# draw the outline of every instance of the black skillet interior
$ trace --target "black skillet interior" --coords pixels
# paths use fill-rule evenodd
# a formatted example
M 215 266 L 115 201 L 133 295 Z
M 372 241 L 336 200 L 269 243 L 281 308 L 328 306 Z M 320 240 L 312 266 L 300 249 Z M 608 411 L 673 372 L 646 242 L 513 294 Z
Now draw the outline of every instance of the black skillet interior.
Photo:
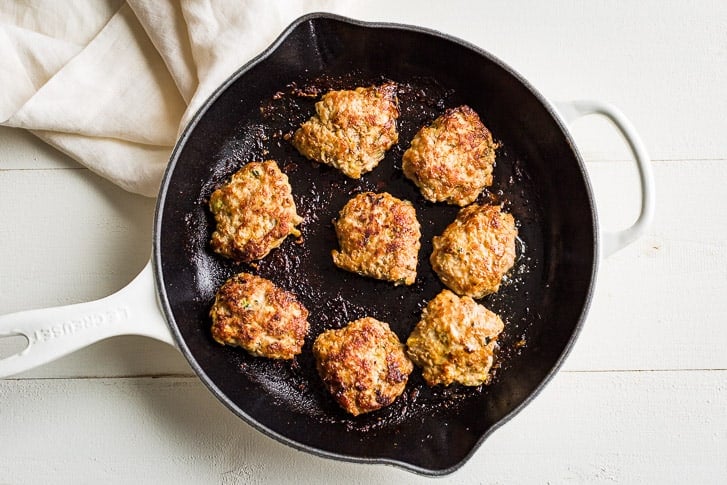
M 170 324 L 186 357 L 215 395 L 250 424 L 285 443 L 321 455 L 355 461 L 391 463 L 424 474 L 446 474 L 461 465 L 491 431 L 522 407 L 553 374 L 573 341 L 588 305 L 595 268 L 596 223 L 588 184 L 572 142 L 540 98 L 522 79 L 489 55 L 459 41 L 416 28 L 356 22 L 319 13 L 297 20 L 266 53 L 239 71 L 200 112 L 177 146 L 163 184 L 156 220 L 155 259 L 159 294 Z M 418 320 L 422 307 L 443 288 L 430 266 L 431 238 L 452 222 L 458 208 L 426 202 L 400 171 L 401 156 L 416 131 L 447 108 L 466 103 L 476 110 L 502 146 L 498 151 L 494 183 L 479 200 L 500 203 L 518 220 L 520 239 L 518 262 L 500 292 L 481 301 L 507 322 L 491 384 L 478 387 L 427 388 L 416 369 L 403 395 L 389 408 L 354 418 L 339 409 L 320 384 L 310 350 L 314 337 L 327 328 L 337 328 L 366 314 L 387 322 L 404 342 Z M 375 170 L 358 180 L 349 179 L 334 169 L 309 162 L 295 151 L 285 137 L 312 114 L 317 96 L 328 90 L 375 84 L 389 79 L 399 83 L 400 140 Z M 289 177 L 299 213 L 304 217 L 302 244 L 289 238 L 256 266 L 235 264 L 210 252 L 208 242 L 213 226 L 206 204 L 209 194 L 247 161 L 275 159 Z M 402 288 L 335 269 L 329 253 L 337 244 L 331 221 L 350 197 L 363 190 L 386 191 L 415 203 L 423 231 L 416 284 Z M 297 294 L 310 312 L 311 330 L 302 354 L 292 363 L 251 357 L 239 349 L 219 346 L 210 338 L 208 311 L 217 288 L 231 275 L 242 270 L 254 272 Z

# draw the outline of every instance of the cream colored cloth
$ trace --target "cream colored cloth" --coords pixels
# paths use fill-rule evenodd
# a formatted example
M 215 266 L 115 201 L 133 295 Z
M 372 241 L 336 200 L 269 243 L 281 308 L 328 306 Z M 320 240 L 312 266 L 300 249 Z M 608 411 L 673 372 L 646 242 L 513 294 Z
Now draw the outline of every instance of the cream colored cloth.
M 290 22 L 301 15 L 313 11 L 345 12 L 346 0 L 75 0 L 71 1 L 29 0 L 0 2 L 0 124 L 27 129 L 97 173 L 127 190 L 149 196 L 156 195 L 163 172 L 178 134 L 213 90 L 241 66 L 268 46 Z

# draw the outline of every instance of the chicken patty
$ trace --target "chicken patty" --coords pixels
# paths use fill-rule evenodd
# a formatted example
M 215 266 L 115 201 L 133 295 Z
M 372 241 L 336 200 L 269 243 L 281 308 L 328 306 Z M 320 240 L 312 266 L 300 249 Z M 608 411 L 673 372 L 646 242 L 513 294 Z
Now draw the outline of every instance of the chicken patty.
M 286 175 L 281 172 L 276 162 L 270 160 L 263 162 L 250 162 L 233 175 L 229 183 L 214 191 L 210 197 L 209 206 L 216 220 L 216 229 L 212 235 L 210 244 L 214 251 L 224 256 L 238 261 L 249 262 L 263 258 L 273 249 L 279 246 L 288 235 L 301 236 L 296 226 L 304 220 L 297 214 L 290 184 Z
M 498 291 L 503 277 L 513 266 L 516 252 L 515 241 L 518 233 L 512 215 L 502 212 L 500 206 L 472 204 L 460 210 L 456 218 L 444 231 L 441 236 L 433 237 L 433 250 L 430 259 L 433 268 L 443 283 L 457 294 L 477 298 Z
M 459 297 L 450 291 L 445 289 L 430 301 L 422 313 L 421 319 L 407 340 L 407 355 L 418 366 L 422 368 L 422 376 L 429 386 L 442 385 L 446 386 L 455 382 L 468 386 L 476 386 L 486 383 L 489 379 L 489 371 L 492 367 L 497 336 L 502 332 L 504 325 L 500 317 L 469 297 Z
M 316 338 L 313 347 L 318 372 L 326 387 L 340 406 L 354 416 L 373 411 L 389 405 L 404 391 L 409 375 L 413 369 L 413 365 L 406 355 L 402 344 L 395 333 L 390 330 L 388 324 L 370 317 L 366 317 L 349 323 L 345 328 L 325 331 Z
M 419 187 L 424 198 L 433 202 L 442 202 L 462 206 L 466 206 L 475 200 L 485 187 L 492 184 L 492 175 L 497 145 L 475 111 L 464 105 L 448 109 L 430 125 L 420 129 L 411 142 L 402 159 L 402 168 L 405 175 Z
M 356 179 L 375 168 L 384 157 L 386 151 L 398 141 L 396 121 L 399 115 L 396 83 L 386 83 L 380 86 L 360 87 L 353 90 L 330 91 L 315 104 L 316 114 L 295 132 L 292 142 L 299 152 L 309 159 L 335 167 L 349 177 Z
M 409 285 L 414 284 L 420 245 L 420 225 L 416 217 L 416 212 L 411 202 L 398 199 L 387 193 L 364 192 L 357 195 L 344 206 L 334 224 L 339 243 L 340 250 L 332 250 L 333 261 L 339 268 L 377 279 L 391 281 L 398 285 L 402 284 Z
M 243 272 L 231 277 L 220 287 L 210 311 L 212 322 L 212 336 L 219 344 L 242 347 L 252 355 L 277 359 L 291 359 L 301 352 L 308 329 L 308 311 L 293 294 L 278 287 L 267 279 Z

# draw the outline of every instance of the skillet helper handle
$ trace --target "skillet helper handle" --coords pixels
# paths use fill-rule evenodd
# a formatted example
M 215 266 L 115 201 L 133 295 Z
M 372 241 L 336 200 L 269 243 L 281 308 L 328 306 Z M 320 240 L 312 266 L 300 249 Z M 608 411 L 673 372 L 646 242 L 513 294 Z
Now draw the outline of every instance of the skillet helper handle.
M 654 212 L 655 194 L 651 160 L 639 135 L 629 120 L 615 107 L 606 103 L 590 100 L 577 100 L 579 101 L 562 102 L 556 103 L 556 108 L 564 120 L 569 123 L 586 115 L 597 114 L 608 118 L 621 133 L 628 145 L 633 156 L 639 172 L 641 195 L 641 210 L 637 219 L 629 228 L 614 232 L 603 232 L 601 240 L 601 257 L 607 257 L 637 240 L 646 230 L 652 221 Z
M 0 360 L 0 377 L 10 376 L 50 362 L 96 342 L 118 335 L 142 335 L 175 345 L 157 301 L 151 264 L 149 262 L 136 278 L 125 287 L 110 296 L 91 302 L 21 312 L 0 316 L 0 337 L 23 336 L 27 339 L 27 346 L 20 352 Z

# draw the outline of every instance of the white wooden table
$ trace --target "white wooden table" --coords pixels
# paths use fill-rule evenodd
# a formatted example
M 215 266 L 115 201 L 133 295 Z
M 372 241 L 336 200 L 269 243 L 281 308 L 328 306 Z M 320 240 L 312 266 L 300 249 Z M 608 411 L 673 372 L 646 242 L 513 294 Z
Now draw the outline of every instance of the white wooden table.
M 618 105 L 638 128 L 651 153 L 658 192 L 655 222 L 644 238 L 602 263 L 591 310 L 580 338 L 561 372 L 521 414 L 491 436 L 464 467 L 437 483 L 727 483 L 727 182 L 727 3 L 717 0 L 692 3 L 671 1 L 613 2 L 396 2 L 376 0 L 352 6 L 353 17 L 418 24 L 456 35 L 489 50 L 519 71 L 550 99 L 594 98 Z M 427 479 L 387 466 L 366 466 L 325 460 L 286 447 L 250 428 L 211 396 L 175 349 L 140 336 L 111 339 L 33 371 L 0 381 L 0 483 L 424 483 Z M 100 298 L 122 287 L 143 267 L 150 254 L 154 200 L 125 193 L 24 132 L 0 128 L 0 314 Z M 603 228 L 628 226 L 639 211 L 636 173 L 621 141 L 604 121 L 584 119 L 574 126 L 574 135 L 588 163 Z M 8 352 L 18 343 L 3 341 L 0 352 Z

